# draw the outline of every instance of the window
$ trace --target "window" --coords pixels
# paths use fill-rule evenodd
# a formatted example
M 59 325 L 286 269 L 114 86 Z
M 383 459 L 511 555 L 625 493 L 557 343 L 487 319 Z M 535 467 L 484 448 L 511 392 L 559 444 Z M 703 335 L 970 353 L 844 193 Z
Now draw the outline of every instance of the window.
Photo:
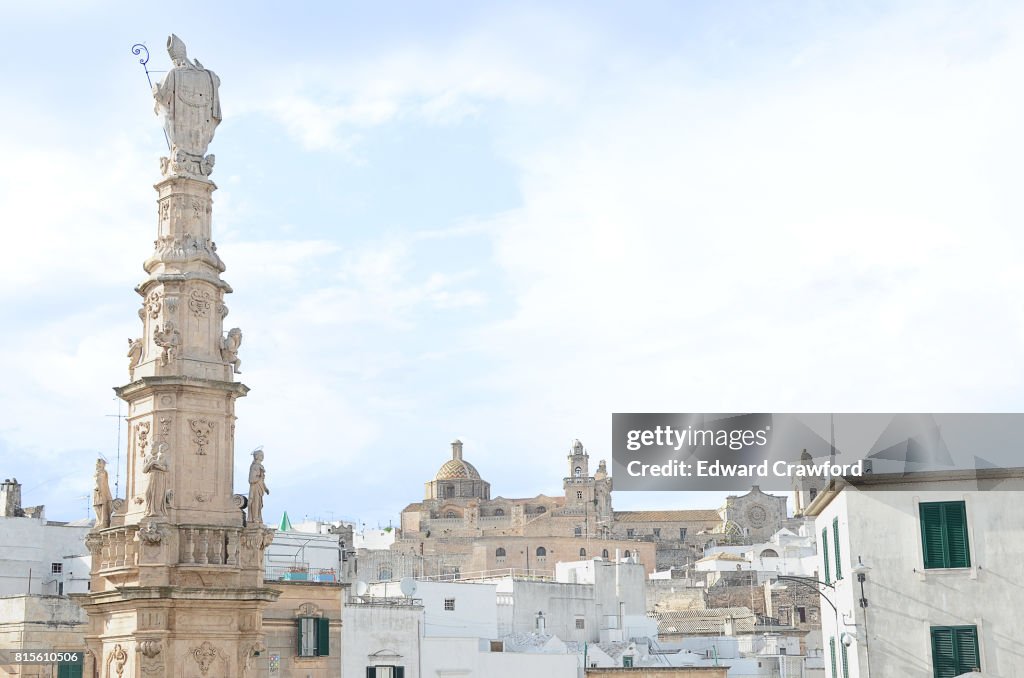
M 444 516 L 448 519 L 453 519 L 457 517 L 457 515 L 454 511 L 450 510 L 446 512 L 446 516 Z
M 444 598 L 444 611 L 455 611 L 455 598 Z
M 496 516 L 504 516 L 505 514 L 504 510 L 500 508 L 496 508 L 498 509 L 495 509 L 494 514 Z
M 977 634 L 977 628 L 973 626 L 955 626 L 951 627 L 931 627 L 931 637 L 933 670 L 935 678 L 952 678 L 960 674 L 980 669 L 980 657 Z
M 366 678 L 404 678 L 404 667 L 400 666 L 368 666 L 366 669 Z
M 577 491 L 576 493 L 576 497 L 579 501 L 580 500 L 583 498 L 583 492 L 581 491 Z
M 953 501 L 951 502 L 927 502 L 919 505 L 924 560 L 924 569 L 945 568 L 963 568 L 970 567 L 970 560 L 965 501 Z
M 761 552 L 760 557 L 763 558 L 778 558 L 778 552 L 773 549 L 769 548 Z
M 538 506 L 536 510 L 537 513 L 545 513 L 546 511 L 546 507 L 542 506 Z
M 330 624 L 329 619 L 322 617 L 300 617 L 298 621 L 298 656 L 303 657 L 329 656 Z
M 378 581 L 390 581 L 393 577 L 393 573 L 391 567 L 388 565 L 381 565 L 378 570 Z
M 828 543 L 828 529 L 823 527 L 821 535 L 821 550 L 823 555 L 824 565 L 824 580 L 826 584 L 831 584 L 832 580 L 831 580 Z
M 536 556 L 539 557 L 545 557 L 546 555 L 546 549 L 541 546 L 536 548 Z
M 577 479 L 578 478 L 582 477 L 582 468 L 578 466 L 574 468 L 574 475 Z
M 580 527 L 575 527 L 574 530 L 574 536 L 577 537 L 581 537 L 582 535 L 582 528 Z
M 58 562 L 53 562 L 51 565 L 51 574 L 62 574 L 62 563 Z
M 502 547 L 498 547 L 495 552 L 495 556 L 498 558 L 502 558 L 506 557 L 506 550 Z
M 837 516 L 833 520 L 833 535 L 835 555 L 835 578 L 837 581 L 843 578 L 842 572 L 840 548 L 839 529 L 839 520 Z
M 806 608 L 802 606 L 798 606 L 796 609 L 796 614 L 797 620 L 801 623 L 806 622 Z
M 837 668 L 836 649 L 836 641 L 835 637 L 831 637 L 829 642 L 831 661 L 831 674 L 832 678 L 838 678 Z
M 582 560 L 586 558 L 586 549 L 582 547 L 579 551 L 579 556 Z
M 811 500 L 813 501 L 817 495 L 818 490 L 815 488 L 810 488 L 809 495 Z
M 607 559 L 609 558 L 609 553 L 608 549 L 603 549 L 602 552 L 602 558 Z
M 655 538 L 660 538 L 661 531 L 660 528 L 653 528 L 653 534 Z
M 849 678 L 848 653 L 848 648 L 845 643 L 841 643 L 841 654 L 842 672 L 843 678 Z
M 630 558 L 631 556 L 631 551 L 629 550 L 625 550 L 623 555 L 624 555 L 625 558 Z
M 633 667 L 633 657 L 629 655 L 625 655 L 622 657 L 623 667 L 628 668 Z
M 633 538 L 635 535 L 635 529 L 633 528 L 627 528 L 626 533 L 627 538 Z
M 444 496 L 450 498 L 455 496 L 455 489 L 454 485 L 446 485 Z
M 679 531 L 679 537 L 680 541 L 685 540 L 687 532 L 687 528 L 680 528 Z
M 78 663 L 68 664 L 59 664 L 56 673 L 57 678 L 82 678 L 83 674 L 83 665 L 80 660 Z
M 580 630 L 585 629 L 585 620 L 581 617 L 577 617 L 575 620 L 575 629 Z

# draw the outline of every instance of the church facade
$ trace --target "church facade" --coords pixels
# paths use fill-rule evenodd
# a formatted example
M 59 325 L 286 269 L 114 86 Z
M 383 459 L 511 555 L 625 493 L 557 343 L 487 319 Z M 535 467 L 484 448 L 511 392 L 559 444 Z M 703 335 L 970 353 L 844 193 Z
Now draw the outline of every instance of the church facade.
M 553 562 L 591 558 L 630 558 L 645 565 L 648 572 L 686 566 L 702 556 L 705 546 L 724 543 L 752 543 L 768 539 L 787 518 L 786 498 L 765 494 L 756 487 L 743 496 L 730 496 L 719 509 L 634 511 L 615 511 L 612 504 L 613 482 L 602 459 L 591 473 L 590 456 L 583 444 L 575 439 L 568 450 L 562 496 L 539 495 L 523 498 L 491 497 L 491 485 L 465 457 L 463 443 L 457 439 L 451 445 L 451 456 L 425 484 L 424 499 L 407 505 L 401 513 L 401 533 L 389 552 L 361 552 L 361 577 L 375 581 L 433 574 L 458 576 L 466 573 L 508 568 L 539 570 L 553 568 Z

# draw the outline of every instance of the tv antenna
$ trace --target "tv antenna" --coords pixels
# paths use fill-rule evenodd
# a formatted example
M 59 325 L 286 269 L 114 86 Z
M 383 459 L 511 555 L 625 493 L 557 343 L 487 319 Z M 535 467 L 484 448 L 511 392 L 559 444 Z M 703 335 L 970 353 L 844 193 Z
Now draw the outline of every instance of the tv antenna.
M 116 395 L 114 398 L 118 403 L 118 413 L 105 415 L 108 417 L 117 417 L 117 422 L 116 469 L 114 495 L 115 499 L 119 497 L 120 464 L 121 458 L 120 452 L 121 448 L 121 423 L 124 418 L 121 412 L 122 401 Z

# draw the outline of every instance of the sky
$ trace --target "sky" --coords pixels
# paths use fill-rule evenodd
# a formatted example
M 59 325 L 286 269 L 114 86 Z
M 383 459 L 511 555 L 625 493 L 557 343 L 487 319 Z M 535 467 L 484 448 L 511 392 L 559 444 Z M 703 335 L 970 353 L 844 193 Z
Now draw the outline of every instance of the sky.
M 612 412 L 968 412 L 1021 410 L 1024 325 L 1022 206 L 1024 10 L 1013 3 L 898 2 L 567 3 L 130 3 L 66 2 L 3 4 L 0 8 L 0 203 L 5 251 L 0 277 L 0 476 L 19 478 L 26 505 L 46 504 L 50 520 L 85 518 L 97 453 L 115 463 L 125 444 L 112 387 L 127 383 L 126 338 L 140 335 L 136 286 L 156 233 L 155 192 L 164 140 L 134 43 L 150 45 L 152 71 L 169 68 L 164 42 L 172 31 L 220 78 L 223 119 L 209 150 L 216 154 L 213 229 L 233 289 L 228 324 L 244 330 L 242 381 L 253 390 L 237 404 L 236 489 L 244 492 L 249 449 L 264 445 L 269 488 L 263 516 L 346 518 L 373 526 L 393 523 L 446 459 L 456 436 L 497 497 L 561 494 L 570 442 L 579 437 L 596 460 L 610 457 Z M 614 508 L 716 508 L 722 493 L 616 493 Z

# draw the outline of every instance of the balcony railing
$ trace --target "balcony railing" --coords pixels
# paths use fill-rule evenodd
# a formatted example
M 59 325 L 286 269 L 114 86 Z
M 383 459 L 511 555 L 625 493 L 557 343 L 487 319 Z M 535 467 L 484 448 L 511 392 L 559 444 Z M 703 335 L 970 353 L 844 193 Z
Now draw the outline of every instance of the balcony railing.
M 338 582 L 339 580 L 336 569 L 330 568 L 313 568 L 301 565 L 276 566 L 268 565 L 265 569 L 265 581 L 284 581 L 323 582 Z

